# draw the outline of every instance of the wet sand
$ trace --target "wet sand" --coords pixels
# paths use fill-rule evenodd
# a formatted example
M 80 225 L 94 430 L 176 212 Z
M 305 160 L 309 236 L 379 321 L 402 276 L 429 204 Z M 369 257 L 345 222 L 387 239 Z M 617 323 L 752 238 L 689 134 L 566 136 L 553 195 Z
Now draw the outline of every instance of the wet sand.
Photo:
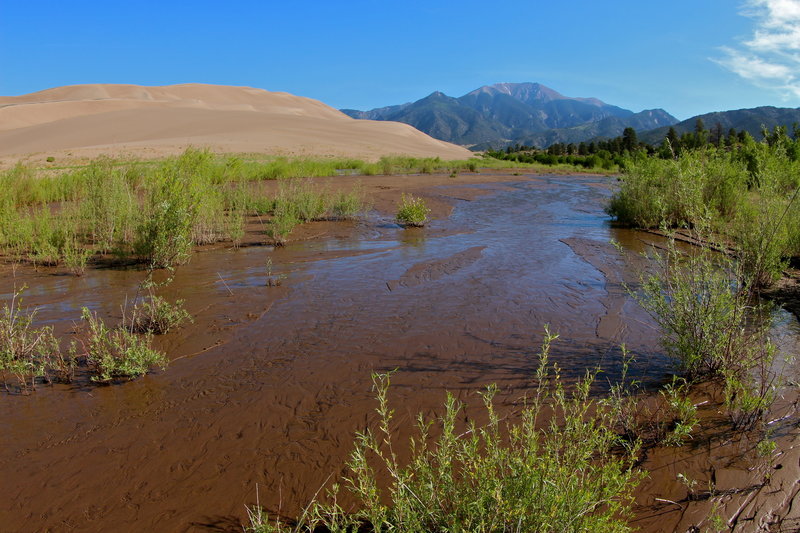
M 657 237 L 610 227 L 602 210 L 610 179 L 587 176 L 548 177 L 482 173 L 448 176 L 343 177 L 325 181 L 344 188 L 359 180 L 373 199 L 375 210 L 361 223 L 316 223 L 303 228 L 286 247 L 250 246 L 235 250 L 218 247 L 197 252 L 188 265 L 180 267 L 165 296 L 184 299 L 196 321 L 157 340 L 173 361 L 168 368 L 132 382 L 109 386 L 73 385 L 41 386 L 34 394 L 0 396 L 0 464 L 2 495 L 0 519 L 3 531 L 240 531 L 247 504 L 260 503 L 271 510 L 293 515 L 329 480 L 341 474 L 356 432 L 375 423 L 370 373 L 397 369 L 390 394 L 400 436 L 406 436 L 417 413 L 439 413 L 447 390 L 469 404 L 468 416 L 478 416 L 478 389 L 493 382 L 500 386 L 499 409 L 512 414 L 531 382 L 544 325 L 561 334 L 552 354 L 569 380 L 600 364 L 609 381 L 620 373 L 620 341 L 638 356 L 633 375 L 655 386 L 663 381 L 670 368 L 657 345 L 653 323 L 625 293 L 621 282 L 635 280 L 636 265 L 618 256 L 608 241 L 615 238 L 634 256 Z M 25 303 L 42 307 L 38 319 L 68 337 L 84 304 L 110 320 L 119 319 L 121 305 L 145 275 L 140 270 L 94 269 L 79 279 L 56 271 L 3 267 L 0 295 L 7 300 L 16 283 L 30 286 Z M 684 467 L 699 478 L 709 457 L 728 462 L 726 486 L 752 486 L 740 447 L 696 436 L 710 445 L 652 452 L 642 466 L 653 473 L 642 487 L 635 523 L 645 531 L 686 530 L 712 500 L 687 501 L 674 477 Z M 425 195 L 436 217 L 427 228 L 404 230 L 393 224 L 392 215 L 401 190 Z M 281 287 L 265 287 L 267 258 L 271 259 L 274 273 L 287 275 Z M 786 318 L 784 341 L 794 347 L 797 326 Z M 774 472 L 790 477 L 798 471 L 796 450 L 793 464 Z M 786 443 L 795 441 L 785 420 L 777 424 Z M 776 501 L 786 495 L 767 498 L 768 489 L 760 488 L 760 501 Z

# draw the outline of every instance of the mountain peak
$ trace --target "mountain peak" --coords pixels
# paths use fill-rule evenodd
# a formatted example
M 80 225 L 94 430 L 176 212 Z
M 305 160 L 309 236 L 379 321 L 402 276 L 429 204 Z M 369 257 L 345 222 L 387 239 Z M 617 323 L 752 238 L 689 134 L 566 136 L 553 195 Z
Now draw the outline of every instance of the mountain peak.
M 439 139 L 466 145 L 475 145 L 489 143 L 504 143 L 553 130 L 565 131 L 571 128 L 577 129 L 568 132 L 570 142 L 599 135 L 614 136 L 620 134 L 625 127 L 632 126 L 638 131 L 676 122 L 674 118 L 665 113 L 652 112 L 638 115 L 629 110 L 607 104 L 596 98 L 576 98 L 568 97 L 542 84 L 533 82 L 515 83 L 504 82 L 480 87 L 457 99 L 436 91 L 409 106 L 384 108 L 365 112 L 348 111 L 349 116 L 406 122 Z
M 498 83 L 490 86 L 499 92 L 509 95 L 517 99 L 527 103 L 535 102 L 544 103 L 556 100 L 566 99 L 567 97 L 550 88 L 538 83 L 528 82 L 522 83 Z

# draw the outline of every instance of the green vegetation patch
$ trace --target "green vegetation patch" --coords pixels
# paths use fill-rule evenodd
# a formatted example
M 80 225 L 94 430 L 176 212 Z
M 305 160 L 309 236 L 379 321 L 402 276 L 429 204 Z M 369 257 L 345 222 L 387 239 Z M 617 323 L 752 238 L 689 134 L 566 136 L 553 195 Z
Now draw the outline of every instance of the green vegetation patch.
M 430 210 L 426 205 L 423 199 L 412 195 L 403 193 L 398 207 L 398 211 L 396 215 L 396 219 L 399 224 L 405 227 L 421 227 L 426 224 Z
M 307 158 L 218 156 L 204 150 L 189 149 L 180 156 L 159 161 L 120 161 L 102 158 L 77 167 L 36 169 L 20 164 L 0 175 L 0 252 L 13 261 L 28 261 L 38 265 L 63 265 L 76 274 L 81 274 L 92 259 L 115 257 L 122 261 L 146 263 L 156 268 L 170 267 L 189 261 L 193 246 L 221 242 L 241 243 L 247 217 L 268 214 L 267 233 L 278 244 L 283 243 L 296 225 L 314 220 L 339 220 L 356 218 L 365 210 L 363 195 L 359 188 L 335 193 L 301 179 L 321 176 L 423 173 L 456 169 L 476 171 L 478 161 L 443 161 L 437 158 L 385 157 L 376 162 L 337 158 Z M 264 180 L 285 180 L 276 198 L 263 198 L 252 183 Z
M 550 342 L 556 337 L 548 334 L 540 355 L 535 389 L 514 423 L 500 418 L 494 407 L 495 386 L 481 393 L 489 423 L 478 426 L 473 420 L 463 427 L 463 405 L 448 394 L 441 419 L 427 420 L 420 414 L 417 420 L 417 436 L 410 442 L 411 460 L 400 465 L 388 396 L 390 374 L 373 376 L 377 398 L 377 427 L 358 434 L 344 480 L 330 488 L 325 503 L 313 501 L 293 526 L 272 517 L 259 508 L 249 508 L 250 532 L 314 531 L 319 526 L 331 531 L 424 531 L 491 532 L 514 531 L 619 532 L 630 531 L 625 521 L 630 512 L 633 492 L 643 475 L 633 467 L 638 446 L 624 446 L 614 429 L 613 409 L 590 398 L 589 391 L 595 375 L 589 372 L 570 395 L 563 389 L 557 367 L 548 362 Z M 354 495 L 359 504 L 354 511 L 345 510 L 336 501 L 342 485 Z
M 800 187 L 800 140 L 788 136 L 784 128 L 777 127 L 774 132 L 765 132 L 764 142 L 756 142 L 747 134 L 740 136 L 732 134 L 721 143 L 679 141 L 681 149 L 649 155 L 642 152 L 626 159 L 625 170 L 619 187 L 610 200 L 606 211 L 620 223 L 639 228 L 687 228 L 710 232 L 732 247 L 755 288 L 769 287 L 781 274 L 788 260 L 800 256 L 800 203 L 797 198 Z M 705 139 L 702 130 L 690 139 Z M 668 138 L 664 146 L 672 147 Z

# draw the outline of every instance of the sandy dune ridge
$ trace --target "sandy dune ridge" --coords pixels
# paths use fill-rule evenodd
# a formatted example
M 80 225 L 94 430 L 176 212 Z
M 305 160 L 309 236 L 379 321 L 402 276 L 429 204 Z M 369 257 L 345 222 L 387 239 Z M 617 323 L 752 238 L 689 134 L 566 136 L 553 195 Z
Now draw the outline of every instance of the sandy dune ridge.
M 101 155 L 139 157 L 157 157 L 179 153 L 189 146 L 206 147 L 218 152 L 245 152 L 305 156 L 340 156 L 376 159 L 384 155 L 403 155 L 449 159 L 465 159 L 472 155 L 467 149 L 434 139 L 406 124 L 353 119 L 317 100 L 255 88 L 197 84 L 150 87 L 131 85 L 95 84 L 59 87 L 19 96 L 0 97 L 0 157 L 6 162 L 23 158 L 35 160 L 49 156 L 64 157 L 95 157 Z

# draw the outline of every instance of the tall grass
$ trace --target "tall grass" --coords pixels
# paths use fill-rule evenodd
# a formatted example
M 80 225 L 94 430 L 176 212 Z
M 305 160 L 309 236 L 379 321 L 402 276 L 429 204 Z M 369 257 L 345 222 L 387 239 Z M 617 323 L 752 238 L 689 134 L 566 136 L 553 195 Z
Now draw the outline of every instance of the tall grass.
M 36 170 L 21 164 L 0 174 L 0 252 L 14 260 L 28 260 L 39 265 L 64 265 L 75 273 L 81 274 L 91 258 L 114 255 L 127 261 L 142 261 L 161 268 L 188 261 L 192 246 L 224 241 L 237 245 L 243 239 L 246 217 L 255 214 L 271 214 L 267 233 L 278 243 L 284 242 L 296 224 L 319 219 L 349 219 L 358 216 L 364 209 L 363 194 L 358 190 L 333 193 L 327 189 L 317 190 L 299 178 L 335 175 L 428 172 L 458 168 L 477 170 L 477 161 L 448 162 L 433 158 L 385 157 L 376 162 L 337 158 L 314 159 L 222 157 L 203 150 L 190 149 L 178 157 L 153 162 L 121 161 L 102 158 L 80 167 L 63 169 L 55 176 L 52 169 Z M 250 181 L 286 180 L 276 198 L 260 199 Z
M 313 221 L 328 220 L 345 220 L 357 218 L 366 208 L 363 191 L 357 186 L 349 191 L 332 192 L 328 187 L 320 187 L 308 180 L 293 179 L 282 182 L 275 198 L 270 201 L 256 198 L 253 205 L 260 214 L 270 215 L 267 232 L 276 243 L 283 244 L 296 225 Z
M 513 167 L 513 163 L 489 159 L 483 160 L 445 161 L 438 158 L 417 158 L 397 156 L 386 156 L 374 163 L 351 158 L 296 158 L 261 156 L 218 156 L 208 151 L 189 148 L 182 156 L 154 161 L 134 161 L 100 158 L 85 165 L 57 170 L 33 168 L 20 163 L 11 169 L 0 173 L 0 205 L 6 201 L 15 206 L 33 205 L 77 200 L 89 196 L 97 176 L 119 175 L 126 183 L 129 189 L 135 192 L 145 186 L 148 179 L 163 172 L 166 167 L 178 166 L 205 182 L 217 185 L 224 183 L 335 176 L 345 174 L 366 175 L 436 172 L 455 169 L 475 171 L 480 167 Z

